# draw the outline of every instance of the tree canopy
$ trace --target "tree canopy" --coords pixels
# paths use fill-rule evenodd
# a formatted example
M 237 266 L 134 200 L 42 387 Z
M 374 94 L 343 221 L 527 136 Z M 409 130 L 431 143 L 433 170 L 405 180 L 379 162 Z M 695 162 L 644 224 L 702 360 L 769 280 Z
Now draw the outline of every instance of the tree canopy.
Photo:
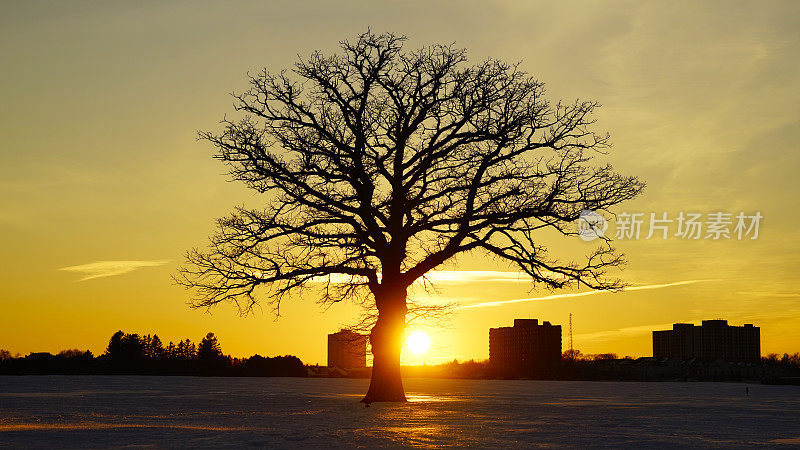
M 549 257 L 538 232 L 548 228 L 565 235 L 575 234 L 572 223 L 583 210 L 603 211 L 638 194 L 644 185 L 639 180 L 614 173 L 609 165 L 592 166 L 592 153 L 607 151 L 610 137 L 592 130 L 597 102 L 553 103 L 545 98 L 544 84 L 513 65 L 492 59 L 468 66 L 465 50 L 449 45 L 434 45 L 403 53 L 404 36 L 367 33 L 354 42 L 342 41 L 340 54 L 326 56 L 319 52 L 297 62 L 293 70 L 274 73 L 265 70 L 250 77 L 250 90 L 233 94 L 240 119 L 224 119 L 222 132 L 200 132 L 219 151 L 215 156 L 227 164 L 232 178 L 265 195 L 265 207 L 256 209 L 239 208 L 221 221 L 208 251 L 192 250 L 178 281 L 196 289 L 195 306 L 208 307 L 223 301 L 233 301 L 245 312 L 260 300 L 269 300 L 276 306 L 285 294 L 315 282 L 329 281 L 323 299 L 336 302 L 356 293 L 363 286 L 377 291 L 388 275 L 393 286 L 407 286 L 458 253 L 479 250 L 513 263 L 535 281 L 558 289 L 574 283 L 602 289 L 619 287 L 616 281 L 603 278 L 605 268 L 622 262 L 610 246 L 604 245 L 592 252 L 583 263 L 561 262 Z M 266 289 L 262 298 L 255 293 L 260 286 Z

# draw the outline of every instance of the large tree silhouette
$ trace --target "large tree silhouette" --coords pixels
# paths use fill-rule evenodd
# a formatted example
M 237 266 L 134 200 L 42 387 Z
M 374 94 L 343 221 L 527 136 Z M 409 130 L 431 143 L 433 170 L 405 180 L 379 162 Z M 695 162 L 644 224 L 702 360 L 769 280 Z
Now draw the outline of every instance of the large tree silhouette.
M 449 45 L 435 45 L 404 53 L 405 37 L 367 32 L 354 41 L 341 42 L 341 53 L 328 56 L 318 52 L 277 74 L 265 70 L 250 77 L 250 90 L 233 94 L 238 119 L 224 119 L 222 132 L 200 132 L 200 136 L 217 147 L 216 157 L 228 164 L 231 176 L 264 196 L 263 209 L 240 208 L 221 220 L 208 249 L 190 251 L 177 281 L 195 290 L 194 307 L 208 307 L 231 301 L 245 313 L 261 301 L 278 310 L 281 300 L 290 293 L 317 286 L 325 303 L 367 295 L 379 313 L 370 334 L 373 357 L 372 380 L 364 401 L 405 401 L 400 372 L 401 341 L 406 322 L 408 289 L 417 279 L 461 252 L 482 251 L 516 265 L 536 282 L 555 289 L 577 284 L 599 289 L 617 289 L 619 282 L 604 278 L 605 268 L 622 263 L 607 242 L 579 262 L 560 262 L 548 256 L 540 234 L 549 229 L 564 235 L 576 234 L 572 223 L 584 209 L 603 211 L 638 194 L 644 185 L 635 178 L 616 175 L 609 166 L 591 166 L 592 153 L 609 149 L 608 135 L 592 132 L 594 102 L 552 103 L 544 98 L 544 85 L 512 65 L 490 59 L 476 65 L 467 64 L 465 50 Z

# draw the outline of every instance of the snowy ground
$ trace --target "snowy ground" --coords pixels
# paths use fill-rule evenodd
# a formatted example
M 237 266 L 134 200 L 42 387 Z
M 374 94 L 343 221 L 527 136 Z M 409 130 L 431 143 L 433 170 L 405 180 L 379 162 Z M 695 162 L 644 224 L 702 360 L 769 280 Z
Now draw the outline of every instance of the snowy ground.
M 410 379 L 405 382 L 409 404 L 373 404 L 369 409 L 358 403 L 369 380 L 333 379 L 49 376 L 45 377 L 0 377 L 0 447 L 113 447 L 136 446 L 165 447 L 259 447 L 448 446 L 507 447 L 511 446 L 654 447 L 777 445 L 800 446 L 800 387 L 751 385 L 724 383 L 640 383 L 454 380 Z

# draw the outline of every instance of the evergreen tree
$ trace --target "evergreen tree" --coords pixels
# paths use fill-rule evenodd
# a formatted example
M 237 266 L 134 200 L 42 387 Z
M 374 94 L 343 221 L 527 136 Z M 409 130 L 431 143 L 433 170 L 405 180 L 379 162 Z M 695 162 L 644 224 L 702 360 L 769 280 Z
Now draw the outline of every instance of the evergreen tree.
M 179 359 L 186 360 L 193 360 L 196 354 L 196 349 L 195 344 L 188 339 L 184 340 L 179 342 L 177 346 L 176 352 Z
M 148 355 L 149 357 L 158 359 L 164 357 L 165 349 L 163 348 L 163 344 L 159 337 L 155 333 L 150 340 L 149 344 Z
M 113 358 L 122 355 L 123 343 L 122 343 L 125 333 L 120 330 L 113 334 L 109 341 L 106 351 L 106 353 Z
M 197 351 L 197 358 L 202 361 L 215 361 L 220 360 L 223 356 L 220 345 L 214 333 L 210 332 L 200 341 Z

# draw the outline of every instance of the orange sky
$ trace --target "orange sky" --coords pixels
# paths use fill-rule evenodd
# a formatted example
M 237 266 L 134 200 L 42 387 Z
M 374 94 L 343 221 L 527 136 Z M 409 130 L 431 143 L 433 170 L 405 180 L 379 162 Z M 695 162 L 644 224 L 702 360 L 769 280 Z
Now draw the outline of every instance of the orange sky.
M 626 292 L 554 298 L 459 309 L 445 329 L 428 331 L 433 341 L 428 355 L 406 359 L 412 363 L 488 357 L 488 327 L 511 325 L 514 318 L 532 317 L 566 326 L 569 313 L 574 313 L 575 346 L 586 353 L 651 354 L 650 331 L 675 322 L 719 318 L 762 326 L 762 352 L 800 352 L 799 215 L 797 210 L 800 122 L 800 4 L 788 2 L 733 3 L 729 2 L 571 2 L 560 6 L 520 2 L 372 3 L 224 2 L 190 2 L 18 2 L 4 6 L 0 21 L 0 134 L 0 348 L 22 353 L 78 347 L 101 353 L 114 330 L 159 334 L 164 341 L 201 337 L 210 329 L 218 335 L 225 351 L 237 355 L 297 354 L 307 363 L 325 363 L 325 335 L 352 321 L 358 311 L 351 305 L 337 305 L 325 312 L 310 298 L 292 298 L 282 306 L 282 317 L 276 322 L 267 308 L 243 319 L 225 305 L 208 314 L 186 307 L 187 294 L 170 280 L 186 249 L 203 244 L 218 218 L 240 203 L 257 204 L 259 198 L 239 185 L 228 183 L 208 144 L 195 141 L 197 129 L 214 129 L 233 103 L 227 93 L 245 87 L 245 73 L 264 67 L 277 71 L 315 49 L 332 51 L 340 39 L 352 37 L 369 28 L 409 35 L 408 49 L 432 42 L 454 42 L 468 49 L 472 62 L 488 57 L 522 62 L 522 67 L 546 83 L 550 99 L 595 99 L 603 104 L 597 126 L 611 132 L 615 146 L 610 159 L 620 172 L 639 176 L 649 184 L 643 196 L 617 210 L 632 212 L 760 212 L 764 216 L 758 240 L 625 240 L 617 243 L 630 262 L 621 276 L 634 285 L 646 286 L 701 281 Z M 435 300 L 456 300 L 463 305 L 565 294 L 538 290 L 509 272 L 514 271 L 474 253 L 442 269 L 471 272 L 440 275 Z M 591 247 L 578 239 L 551 241 L 559 253 L 579 256 Z

